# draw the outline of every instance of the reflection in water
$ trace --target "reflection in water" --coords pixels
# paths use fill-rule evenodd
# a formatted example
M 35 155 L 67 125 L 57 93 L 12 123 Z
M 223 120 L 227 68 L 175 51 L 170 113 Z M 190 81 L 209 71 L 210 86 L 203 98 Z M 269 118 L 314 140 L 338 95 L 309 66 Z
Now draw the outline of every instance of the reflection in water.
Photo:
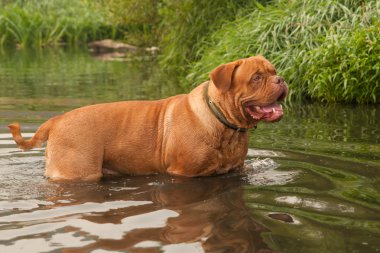
M 30 212 L 15 213 L 8 208 L 12 212 L 0 218 L 0 240 L 3 244 L 0 248 L 1 252 L 21 251 L 23 246 L 28 245 L 28 251 L 48 251 L 70 247 L 72 252 L 88 252 L 95 249 L 103 249 L 111 251 L 120 251 L 137 252 L 138 248 L 158 249 L 165 252 L 174 252 L 178 250 L 192 252 L 254 252 L 261 249 L 267 252 L 273 252 L 262 239 L 260 234 L 268 230 L 251 218 L 250 212 L 245 205 L 241 175 L 228 175 L 219 177 L 190 179 L 174 178 L 167 176 L 133 177 L 105 181 L 99 184 L 53 184 L 57 187 L 44 201 L 36 202 L 40 207 L 30 206 Z M 17 201 L 13 207 L 17 209 Z
M 183 88 L 177 85 L 170 76 L 165 75 L 154 66 L 155 58 L 150 55 L 145 59 L 135 58 L 129 62 L 106 62 L 94 59 L 89 54 L 87 50 L 65 50 L 56 47 L 56 49 L 31 51 L 27 50 L 0 52 L 0 117 L 11 109 L 13 115 L 5 115 L 15 120 L 21 118 L 25 121 L 41 121 L 41 117 L 33 115 L 33 111 L 45 111 L 46 115 L 53 111 L 60 112 L 77 107 L 90 104 L 120 100 L 143 99 L 158 99 L 183 92 Z

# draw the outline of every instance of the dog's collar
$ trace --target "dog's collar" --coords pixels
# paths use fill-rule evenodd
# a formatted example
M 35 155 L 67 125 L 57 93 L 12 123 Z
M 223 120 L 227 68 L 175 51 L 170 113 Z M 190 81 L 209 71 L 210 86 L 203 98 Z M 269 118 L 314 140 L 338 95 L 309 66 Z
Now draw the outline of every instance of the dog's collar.
M 229 122 L 228 121 L 216 104 L 214 103 L 213 102 L 208 95 L 208 91 L 209 83 L 208 81 L 205 85 L 204 90 L 204 97 L 207 104 L 213 115 L 224 125 L 228 128 L 235 130 L 239 132 L 245 132 L 249 129 L 239 127 L 236 125 Z

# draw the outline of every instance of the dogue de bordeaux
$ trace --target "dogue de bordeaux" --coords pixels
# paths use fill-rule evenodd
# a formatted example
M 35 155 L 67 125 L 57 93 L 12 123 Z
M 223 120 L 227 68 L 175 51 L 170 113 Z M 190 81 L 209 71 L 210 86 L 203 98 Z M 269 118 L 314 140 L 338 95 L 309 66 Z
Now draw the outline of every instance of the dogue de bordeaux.
M 46 151 L 46 167 L 45 176 L 52 180 L 96 181 L 109 174 L 122 174 L 139 175 L 161 173 L 189 177 L 202 176 L 225 173 L 242 167 L 248 148 L 248 129 L 255 127 L 259 121 L 275 122 L 281 119 L 283 115 L 282 106 L 277 102 L 284 100 L 288 92 L 287 85 L 282 77 L 278 76 L 273 65 L 262 56 L 254 56 L 218 66 L 210 74 L 210 80 L 199 85 L 188 94 L 182 94 L 155 101 L 128 101 L 99 104 L 82 107 L 52 118 L 43 123 L 30 140 L 24 140 L 20 132 L 20 127 L 17 122 L 8 126 L 19 148 L 26 150 L 39 146 L 47 140 Z

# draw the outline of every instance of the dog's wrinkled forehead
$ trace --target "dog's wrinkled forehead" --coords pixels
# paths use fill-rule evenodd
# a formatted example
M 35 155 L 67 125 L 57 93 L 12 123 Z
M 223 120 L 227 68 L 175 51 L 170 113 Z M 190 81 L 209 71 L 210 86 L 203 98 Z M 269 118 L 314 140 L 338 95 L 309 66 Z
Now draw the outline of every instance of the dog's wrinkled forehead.
M 276 71 L 273 65 L 267 60 L 262 56 L 254 56 L 249 58 L 241 59 L 236 61 L 221 65 L 214 69 L 210 74 L 210 79 L 220 92 L 226 92 L 232 87 L 239 87 L 242 85 L 248 85 L 252 77 L 256 74 L 258 74 L 265 79 L 262 80 L 269 81 L 268 77 L 276 75 Z
M 255 56 L 244 59 L 242 59 L 239 68 L 237 68 L 236 75 L 237 78 L 245 78 L 243 79 L 250 78 L 252 74 L 272 75 L 276 75 L 276 70 L 274 66 L 266 59 L 262 56 Z

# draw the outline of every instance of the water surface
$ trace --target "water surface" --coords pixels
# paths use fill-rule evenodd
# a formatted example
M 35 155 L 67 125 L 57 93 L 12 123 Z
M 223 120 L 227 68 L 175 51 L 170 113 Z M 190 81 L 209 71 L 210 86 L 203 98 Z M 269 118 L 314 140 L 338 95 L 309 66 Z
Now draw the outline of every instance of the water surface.
M 54 252 L 66 250 L 73 252 L 256 252 L 380 252 L 380 106 L 353 106 L 306 104 L 287 105 L 284 120 L 274 124 L 262 124 L 250 133 L 249 161 L 245 172 L 212 177 L 188 179 L 162 175 L 125 177 L 93 183 L 53 183 L 44 179 L 44 148 L 23 152 L 16 148 L 5 126 L 14 121 L 20 122 L 25 136 L 31 136 L 41 123 L 50 117 L 83 105 L 111 101 L 131 99 L 156 99 L 183 92 L 182 86 L 163 77 L 157 69 L 154 58 L 147 56 L 135 57 L 126 62 L 106 62 L 93 57 L 85 50 L 72 51 L 56 49 L 35 52 L 21 51 L 2 52 L 0 59 L 0 252 Z

